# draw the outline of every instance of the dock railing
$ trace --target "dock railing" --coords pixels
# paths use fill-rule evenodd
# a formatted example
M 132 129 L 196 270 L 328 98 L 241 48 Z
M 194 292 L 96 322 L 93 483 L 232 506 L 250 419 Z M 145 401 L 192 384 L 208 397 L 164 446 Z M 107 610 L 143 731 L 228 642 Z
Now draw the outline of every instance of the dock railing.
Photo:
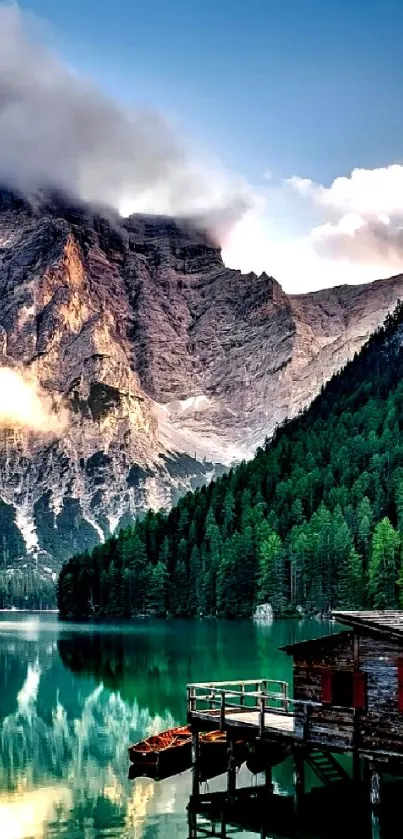
M 351 728 L 352 734 L 355 717 L 354 708 L 345 708 L 333 706 L 330 710 L 326 704 L 309 700 L 296 700 L 290 697 L 288 682 L 280 680 L 261 679 L 230 682 L 193 683 L 187 685 L 187 696 L 188 714 L 206 718 L 212 717 L 217 720 L 222 731 L 233 713 L 240 714 L 257 712 L 257 726 L 262 737 L 269 714 L 269 727 L 274 729 L 273 715 L 293 717 L 295 721 L 293 736 L 306 741 L 310 739 L 314 727 L 319 726 L 318 714 L 323 715 L 325 724 L 329 711 L 344 712 L 347 729 Z
M 266 712 L 282 714 L 290 714 L 290 705 L 294 703 L 288 694 L 288 682 L 280 680 L 259 679 L 229 682 L 195 683 L 187 685 L 187 693 L 188 713 L 216 713 L 220 720 L 220 729 L 224 731 L 225 723 L 225 718 L 228 712 L 249 713 L 254 711 L 259 713 L 260 729 L 264 729 Z

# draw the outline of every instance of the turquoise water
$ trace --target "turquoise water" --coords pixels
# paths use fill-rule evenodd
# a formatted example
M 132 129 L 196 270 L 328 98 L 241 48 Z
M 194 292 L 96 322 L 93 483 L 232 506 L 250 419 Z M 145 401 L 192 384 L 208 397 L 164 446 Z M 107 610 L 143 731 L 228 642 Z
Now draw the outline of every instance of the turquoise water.
M 315 621 L 280 621 L 270 626 L 256 626 L 249 622 L 177 621 L 138 622 L 94 627 L 59 622 L 56 614 L 4 613 L 0 615 L 0 839 L 60 839 L 188 839 L 186 807 L 190 792 L 190 772 L 157 783 L 144 778 L 128 781 L 127 746 L 133 741 L 186 720 L 186 683 L 192 681 L 268 678 L 289 679 L 291 675 L 290 659 L 277 648 L 289 642 L 334 631 L 335 626 Z M 275 771 L 275 784 L 284 791 L 291 786 L 290 767 L 286 762 Z M 244 767 L 239 775 L 239 785 L 250 785 L 252 777 Z M 223 778 L 210 781 L 209 790 L 223 788 Z M 238 831 L 232 836 L 252 837 L 260 834 Z

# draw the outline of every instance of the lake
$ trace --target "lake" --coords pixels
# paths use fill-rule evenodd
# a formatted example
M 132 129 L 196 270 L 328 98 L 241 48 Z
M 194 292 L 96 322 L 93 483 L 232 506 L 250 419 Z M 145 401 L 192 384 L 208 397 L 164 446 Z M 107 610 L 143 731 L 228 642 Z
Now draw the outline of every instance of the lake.
M 335 631 L 335 625 L 313 620 L 275 622 L 271 627 L 248 622 L 180 621 L 146 621 L 98 626 L 61 623 L 55 614 L 1 613 L 0 626 L 0 839 L 107 839 L 185 839 L 188 835 L 186 807 L 190 792 L 190 772 L 159 782 L 142 778 L 129 782 L 127 746 L 132 742 L 186 720 L 186 682 L 262 678 L 291 679 L 291 660 L 278 649 L 285 644 Z M 273 772 L 277 789 L 287 790 L 291 783 L 290 767 L 286 762 Z M 243 767 L 239 784 L 251 784 L 251 774 Z M 210 782 L 209 790 L 222 788 L 222 778 Z M 246 837 L 261 835 L 243 831 L 230 835 Z

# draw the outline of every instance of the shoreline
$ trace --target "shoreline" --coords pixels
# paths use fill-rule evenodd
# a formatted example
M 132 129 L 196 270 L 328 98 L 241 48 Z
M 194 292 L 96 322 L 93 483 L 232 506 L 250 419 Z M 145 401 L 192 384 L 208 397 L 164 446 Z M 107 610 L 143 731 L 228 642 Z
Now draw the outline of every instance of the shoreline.
M 27 609 L 13 607 L 0 609 L 0 613 L 26 613 L 47 614 L 49 613 L 56 614 L 60 613 L 58 609 Z

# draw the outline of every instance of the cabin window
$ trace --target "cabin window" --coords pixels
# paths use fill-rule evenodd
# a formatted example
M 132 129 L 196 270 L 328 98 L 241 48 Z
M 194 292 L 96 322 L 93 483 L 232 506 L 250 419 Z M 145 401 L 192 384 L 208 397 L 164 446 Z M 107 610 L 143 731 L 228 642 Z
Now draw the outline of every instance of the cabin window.
M 352 707 L 354 702 L 353 673 L 346 671 L 334 671 L 332 675 L 332 704 L 334 705 L 346 707 Z
M 366 674 L 360 671 L 352 672 L 344 670 L 323 670 L 322 679 L 322 703 L 331 705 L 359 709 L 364 710 L 366 706 Z M 402 710 L 403 708 L 403 666 L 402 668 Z

